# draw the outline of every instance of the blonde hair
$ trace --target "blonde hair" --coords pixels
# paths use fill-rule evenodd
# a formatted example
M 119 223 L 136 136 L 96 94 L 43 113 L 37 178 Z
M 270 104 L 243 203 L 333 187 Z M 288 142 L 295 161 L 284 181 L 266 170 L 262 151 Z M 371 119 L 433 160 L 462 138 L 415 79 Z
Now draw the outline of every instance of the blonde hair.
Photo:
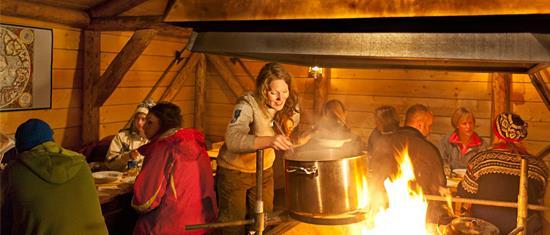
M 289 89 L 289 95 L 282 110 L 276 113 L 274 120 L 276 122 L 283 126 L 284 132 L 290 132 L 289 125 L 294 125 L 294 121 L 290 118 L 296 113 L 299 113 L 298 107 L 298 97 L 295 90 L 293 88 L 292 81 L 292 77 L 279 63 L 269 63 L 264 65 L 260 71 L 256 80 L 256 86 L 255 97 L 260 108 L 265 113 L 267 113 L 268 105 L 267 107 L 268 93 L 270 90 L 270 85 L 273 80 L 284 80 Z M 288 135 L 291 133 L 279 133 L 282 134 Z
M 473 120 L 474 125 L 475 123 L 475 118 L 472 112 L 466 108 L 462 107 L 458 107 L 454 112 L 451 118 L 451 123 L 453 127 L 453 128 L 457 129 L 460 121 L 461 120 L 466 117 L 471 116 Z

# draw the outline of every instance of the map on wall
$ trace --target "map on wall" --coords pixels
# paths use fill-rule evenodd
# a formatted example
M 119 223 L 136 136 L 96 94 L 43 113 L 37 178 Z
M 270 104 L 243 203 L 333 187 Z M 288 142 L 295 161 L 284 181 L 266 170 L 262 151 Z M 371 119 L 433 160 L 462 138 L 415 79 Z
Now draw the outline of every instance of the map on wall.
M 22 110 L 35 109 L 51 108 L 51 86 L 52 36 L 52 31 L 49 29 L 44 29 L 2 24 L 0 24 L 0 111 Z

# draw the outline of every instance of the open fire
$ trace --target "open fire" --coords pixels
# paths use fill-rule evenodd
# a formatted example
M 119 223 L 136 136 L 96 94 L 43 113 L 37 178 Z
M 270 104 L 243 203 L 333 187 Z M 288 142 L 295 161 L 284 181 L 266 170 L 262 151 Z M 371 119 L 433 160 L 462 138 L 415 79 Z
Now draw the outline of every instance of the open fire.
M 388 208 L 381 208 L 373 215 L 368 216 L 365 221 L 351 225 L 355 234 L 371 235 L 378 234 L 382 235 L 393 234 L 413 234 L 417 235 L 430 234 L 438 234 L 434 227 L 426 224 L 427 201 L 419 187 L 412 189 L 409 184 L 414 178 L 413 168 L 408 154 L 408 150 L 404 149 L 398 157 L 400 169 L 396 176 L 392 179 L 386 179 L 384 183 L 387 192 Z M 363 193 L 367 194 L 366 189 Z

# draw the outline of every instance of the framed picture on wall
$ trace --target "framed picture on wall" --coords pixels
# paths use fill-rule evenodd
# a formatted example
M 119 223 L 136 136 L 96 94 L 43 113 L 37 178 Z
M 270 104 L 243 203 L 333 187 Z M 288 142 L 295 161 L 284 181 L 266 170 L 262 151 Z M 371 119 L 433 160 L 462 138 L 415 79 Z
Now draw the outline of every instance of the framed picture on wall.
M 5 111 L 10 111 L 36 109 L 47 109 L 51 108 L 52 69 L 52 56 L 53 38 L 52 30 L 48 29 L 4 24 L 0 24 L 0 112 Z

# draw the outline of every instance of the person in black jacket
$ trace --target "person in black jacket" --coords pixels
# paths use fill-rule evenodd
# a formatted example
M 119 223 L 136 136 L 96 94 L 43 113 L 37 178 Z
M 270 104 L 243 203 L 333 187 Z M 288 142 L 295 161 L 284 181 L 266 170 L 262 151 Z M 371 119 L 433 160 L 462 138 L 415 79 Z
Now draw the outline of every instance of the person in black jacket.
M 443 169 L 443 162 L 440 154 L 437 148 L 430 142 L 426 138 L 431 131 L 433 120 L 433 114 L 425 105 L 417 104 L 409 108 L 406 113 L 404 127 L 399 128 L 395 133 L 382 136 L 376 148 L 369 158 L 369 185 L 371 185 L 370 191 L 378 195 L 371 195 L 371 197 L 383 199 L 385 190 L 383 184 L 385 179 L 395 176 L 398 171 L 399 165 L 396 159 L 403 150 L 407 149 L 414 171 L 416 185 L 421 188 L 424 194 L 438 195 L 441 187 L 446 187 L 446 180 Z M 438 222 L 441 216 L 446 214 L 443 210 L 441 203 L 435 203 L 429 202 L 427 218 L 428 222 Z M 379 201 L 373 203 L 385 203 Z

